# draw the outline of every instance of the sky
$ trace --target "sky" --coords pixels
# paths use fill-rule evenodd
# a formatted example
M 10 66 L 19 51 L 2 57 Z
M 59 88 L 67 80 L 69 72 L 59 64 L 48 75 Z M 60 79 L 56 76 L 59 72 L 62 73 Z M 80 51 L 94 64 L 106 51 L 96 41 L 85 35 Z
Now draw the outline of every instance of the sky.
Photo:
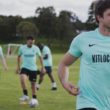
M 61 10 L 65 10 L 75 12 L 77 16 L 78 16 L 80 20 L 85 21 L 87 20 L 88 13 L 88 9 L 93 0 L 0 0 L 0 15 L 20 15 L 24 17 L 34 16 L 35 14 L 35 10 L 39 7 L 43 7 L 52 6 L 55 8 L 57 15 Z

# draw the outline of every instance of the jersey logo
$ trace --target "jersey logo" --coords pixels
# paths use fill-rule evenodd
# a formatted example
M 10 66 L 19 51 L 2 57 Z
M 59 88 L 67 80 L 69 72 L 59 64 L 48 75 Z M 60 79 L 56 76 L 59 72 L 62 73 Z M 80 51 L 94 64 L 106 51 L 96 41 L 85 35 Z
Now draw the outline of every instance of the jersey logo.
M 89 44 L 89 47 L 91 47 L 97 44 Z

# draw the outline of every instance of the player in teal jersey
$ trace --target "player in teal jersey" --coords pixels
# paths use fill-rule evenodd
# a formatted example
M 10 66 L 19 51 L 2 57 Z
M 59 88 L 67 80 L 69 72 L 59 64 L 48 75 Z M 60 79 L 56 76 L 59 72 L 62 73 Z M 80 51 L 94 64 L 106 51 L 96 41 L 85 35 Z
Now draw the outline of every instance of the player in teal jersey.
M 52 73 L 52 65 L 53 67 L 52 60 L 52 55 L 51 51 L 49 47 L 40 43 L 37 44 L 37 45 L 41 51 L 43 58 L 43 64 L 45 68 L 46 72 L 48 75 L 51 81 L 52 85 L 52 86 L 51 90 L 57 90 L 57 86 Z M 37 89 L 39 89 L 40 85 L 42 82 L 45 74 L 41 73 L 40 76 L 40 77 L 39 81 L 37 85 Z
M 39 58 L 41 63 L 42 69 L 41 68 L 42 72 L 45 72 L 45 69 L 43 65 L 43 61 L 41 55 L 41 53 L 38 47 L 34 45 L 34 41 L 35 41 L 33 37 L 29 36 L 28 38 L 27 36 L 27 43 L 26 45 L 22 45 L 19 49 L 18 56 L 18 61 L 17 59 L 18 65 L 17 70 L 20 74 L 20 78 L 21 84 L 23 91 L 23 95 L 24 93 L 23 97 L 19 98 L 21 99 L 19 100 L 23 102 L 28 100 L 29 99 L 28 94 L 28 92 L 26 86 L 26 81 L 27 77 L 28 77 L 31 83 L 32 93 L 32 101 L 31 99 L 30 103 L 35 102 L 37 103 L 38 101 L 37 102 L 36 89 L 36 79 L 38 72 L 39 74 L 38 68 L 36 64 L 36 61 L 37 57 Z M 20 59 L 22 59 L 22 64 L 20 67 L 20 61 L 21 63 Z
M 72 42 L 69 50 L 64 57 L 59 66 L 59 67 L 58 71 L 60 80 L 64 88 L 71 94 L 75 96 L 77 96 L 77 104 L 76 109 L 79 110 L 110 110 L 110 0 L 101 0 L 97 2 L 95 11 L 95 15 L 96 19 L 98 22 L 99 26 L 96 30 L 82 33 L 75 38 Z M 79 80 L 78 87 L 71 83 L 69 83 L 68 79 L 69 75 L 68 66 L 75 62 L 79 57 L 80 59 L 80 76 Z
M 2 47 L 0 45 L 0 58 L 1 58 L 4 69 L 7 70 L 8 69 L 7 64 L 5 58 L 3 54 Z

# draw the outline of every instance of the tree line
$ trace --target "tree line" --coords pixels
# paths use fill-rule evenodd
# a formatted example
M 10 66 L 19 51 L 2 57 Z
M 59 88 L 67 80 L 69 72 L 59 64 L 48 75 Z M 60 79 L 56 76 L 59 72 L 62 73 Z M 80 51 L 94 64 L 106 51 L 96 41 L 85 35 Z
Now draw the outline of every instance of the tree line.
M 91 19 L 93 15 L 94 14 L 90 11 L 93 11 L 93 2 L 92 4 L 89 8 L 88 19 L 85 23 L 82 22 L 74 12 L 63 10 L 59 13 L 59 15 L 56 14 L 54 7 L 50 6 L 51 7 L 40 7 L 35 10 L 35 16 L 31 17 L 24 18 L 20 16 L 6 16 L 0 15 L 0 42 L 3 43 L 11 43 L 13 42 L 18 43 L 25 40 L 26 37 L 30 35 L 30 36 L 34 36 L 37 39 L 39 39 L 49 44 L 50 45 L 54 44 L 62 46 L 68 45 L 73 38 L 82 31 L 94 29 L 97 26 L 93 19 Z

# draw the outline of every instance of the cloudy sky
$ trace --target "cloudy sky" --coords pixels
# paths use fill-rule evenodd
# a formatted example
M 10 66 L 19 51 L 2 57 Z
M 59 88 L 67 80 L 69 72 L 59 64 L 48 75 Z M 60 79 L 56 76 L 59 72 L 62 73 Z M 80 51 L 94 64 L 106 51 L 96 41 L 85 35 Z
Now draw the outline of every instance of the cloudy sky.
M 61 11 L 62 10 L 66 10 L 75 12 L 82 21 L 85 21 L 87 18 L 88 8 L 93 0 L 0 0 L 0 14 L 5 15 L 20 15 L 24 17 L 33 16 L 35 15 L 35 9 L 39 8 L 37 7 L 50 6 L 54 6 L 55 9 L 57 13 Z

